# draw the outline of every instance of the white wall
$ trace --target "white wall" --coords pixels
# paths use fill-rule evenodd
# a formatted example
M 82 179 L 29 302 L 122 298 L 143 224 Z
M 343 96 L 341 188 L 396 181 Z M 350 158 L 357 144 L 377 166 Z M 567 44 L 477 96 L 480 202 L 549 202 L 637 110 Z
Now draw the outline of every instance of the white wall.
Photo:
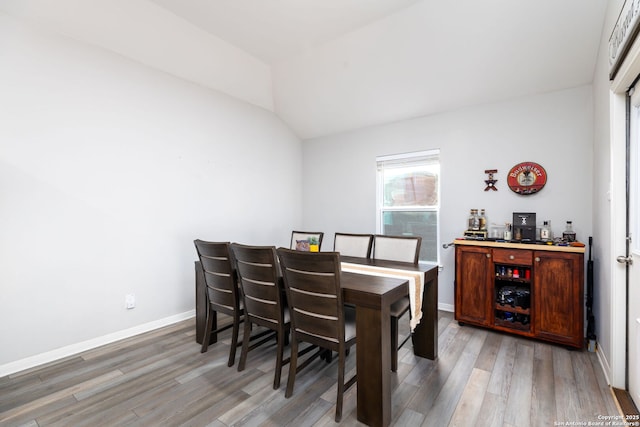
M 375 218 L 376 156 L 439 148 L 441 152 L 441 242 L 449 242 L 463 233 L 470 208 L 486 208 L 490 223 L 503 223 L 510 220 L 514 211 L 536 212 L 539 225 L 544 220 L 550 220 L 555 233 L 561 233 L 566 220 L 572 220 L 579 239 L 585 241 L 592 232 L 593 101 L 591 85 L 573 89 L 517 99 L 511 101 L 468 108 L 444 114 L 423 117 L 332 136 L 303 141 L 304 168 L 303 223 L 308 227 L 325 231 L 328 242 L 332 242 L 333 232 L 375 232 Z M 521 197 L 509 190 L 506 181 L 508 169 L 522 161 L 533 161 L 543 165 L 548 175 L 547 185 L 539 194 Z M 454 251 L 449 249 L 441 252 L 444 269 L 440 276 L 439 300 L 441 305 L 453 307 Z M 497 192 L 485 192 L 486 169 L 498 169 Z
M 26 358 L 191 311 L 194 306 L 193 239 L 233 240 L 245 243 L 287 245 L 291 228 L 301 224 L 301 141 L 271 112 L 145 66 L 105 50 L 35 29 L 0 13 L 0 370 Z M 127 292 L 137 295 L 137 307 L 131 311 L 123 308 Z

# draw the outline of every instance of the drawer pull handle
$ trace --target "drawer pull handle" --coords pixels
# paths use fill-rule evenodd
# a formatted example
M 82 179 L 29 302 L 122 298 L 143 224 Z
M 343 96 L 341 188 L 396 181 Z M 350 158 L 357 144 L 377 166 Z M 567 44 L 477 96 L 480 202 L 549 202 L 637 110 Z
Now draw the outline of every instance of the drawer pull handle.
M 515 258 L 514 255 L 509 255 L 509 259 L 512 260 Z
M 535 261 L 538 262 L 540 262 L 540 257 L 535 257 Z
M 486 256 L 488 258 L 492 257 L 491 256 L 491 254 L 487 253 Z

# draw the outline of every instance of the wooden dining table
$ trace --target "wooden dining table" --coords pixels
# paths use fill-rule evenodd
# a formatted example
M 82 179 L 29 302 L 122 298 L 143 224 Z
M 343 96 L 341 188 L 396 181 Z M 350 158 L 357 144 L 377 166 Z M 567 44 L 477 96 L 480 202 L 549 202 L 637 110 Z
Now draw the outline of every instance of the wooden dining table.
M 343 271 L 341 275 L 344 302 L 354 305 L 356 309 L 356 333 L 357 405 L 357 420 L 369 426 L 388 426 L 391 420 L 391 364 L 390 305 L 409 294 L 409 279 L 401 278 L 387 277 Z M 438 349 L 437 322 L 438 265 L 404 263 L 353 257 L 341 257 L 341 262 L 409 271 L 422 273 L 423 278 L 422 318 L 412 333 L 413 352 L 417 356 L 433 360 L 437 358 Z M 206 292 L 200 263 L 196 261 L 195 269 L 196 277 L 196 340 L 201 343 L 206 317 Z M 212 333 L 210 344 L 214 343 L 218 338 Z M 214 329 L 217 320 L 214 315 Z
M 391 420 L 391 391 L 390 305 L 409 294 L 408 279 L 387 277 L 343 271 L 341 275 L 341 283 L 345 303 L 353 304 L 356 308 L 356 359 L 357 369 L 357 420 L 371 426 L 388 426 Z M 421 265 L 351 257 L 341 257 L 341 261 L 356 264 L 420 272 L 423 276 L 422 318 L 412 333 L 413 352 L 416 356 L 432 359 L 437 359 L 437 276 L 438 270 L 436 265 Z

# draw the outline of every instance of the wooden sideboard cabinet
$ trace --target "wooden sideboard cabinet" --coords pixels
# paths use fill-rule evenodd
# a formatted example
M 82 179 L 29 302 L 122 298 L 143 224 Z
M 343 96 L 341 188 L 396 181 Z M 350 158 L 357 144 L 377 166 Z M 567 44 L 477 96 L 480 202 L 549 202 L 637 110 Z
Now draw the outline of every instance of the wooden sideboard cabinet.
M 584 248 L 512 243 L 456 240 L 455 305 L 455 319 L 462 324 L 470 324 L 548 341 L 578 348 L 584 345 Z

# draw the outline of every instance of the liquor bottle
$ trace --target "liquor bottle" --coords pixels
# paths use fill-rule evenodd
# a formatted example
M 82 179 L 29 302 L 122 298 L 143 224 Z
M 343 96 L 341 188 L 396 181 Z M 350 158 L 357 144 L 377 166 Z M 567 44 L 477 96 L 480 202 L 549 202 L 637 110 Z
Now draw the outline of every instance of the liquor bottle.
M 541 241 L 549 241 L 553 239 L 551 230 L 550 221 L 549 222 L 548 220 L 543 222 L 543 226 L 540 231 L 540 237 Z
M 479 227 L 480 231 L 486 231 L 487 229 L 487 220 L 485 212 L 485 209 L 481 209 L 480 211 L 479 222 Z
M 576 240 L 576 234 L 572 226 L 572 221 L 567 221 L 566 224 L 566 228 L 563 232 L 563 240 L 566 242 L 575 242 Z
M 509 241 L 511 241 L 512 237 L 512 224 L 510 223 L 505 223 L 504 238 L 504 240 Z
M 468 230 L 473 231 L 478 231 L 480 228 L 480 222 L 477 209 L 471 209 L 470 214 L 468 221 Z

